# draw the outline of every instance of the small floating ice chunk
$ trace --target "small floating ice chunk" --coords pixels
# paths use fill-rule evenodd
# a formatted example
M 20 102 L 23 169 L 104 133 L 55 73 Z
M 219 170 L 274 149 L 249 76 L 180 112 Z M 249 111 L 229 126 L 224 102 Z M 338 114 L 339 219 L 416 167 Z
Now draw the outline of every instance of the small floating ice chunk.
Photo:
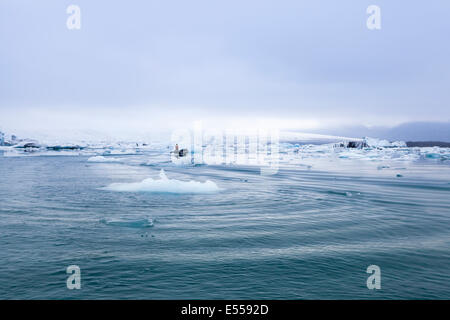
M 192 180 L 187 182 L 168 178 L 162 168 L 159 175 L 160 176 L 160 180 L 150 178 L 146 179 L 141 182 L 129 183 L 114 183 L 102 189 L 107 190 L 121 192 L 143 192 L 162 193 L 185 194 L 205 194 L 218 192 L 220 189 L 215 183 L 209 180 L 205 182 L 194 181 Z
M 150 218 L 146 218 L 144 219 L 139 219 L 135 220 L 129 219 L 101 219 L 100 222 L 107 225 L 112 226 L 122 227 L 137 228 L 146 228 L 153 227 L 154 223 L 152 219 Z
M 86 161 L 91 162 L 117 162 L 121 160 L 118 158 L 110 157 L 98 156 L 95 156 L 91 157 Z
M 438 159 L 442 156 L 438 153 L 428 153 L 424 156 L 427 158 L 432 159 Z

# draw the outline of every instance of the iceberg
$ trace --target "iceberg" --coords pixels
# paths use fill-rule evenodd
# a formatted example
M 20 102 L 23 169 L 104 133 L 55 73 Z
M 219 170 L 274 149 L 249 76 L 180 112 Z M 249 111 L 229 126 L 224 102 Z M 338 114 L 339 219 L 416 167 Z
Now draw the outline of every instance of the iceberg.
M 164 169 L 161 169 L 158 180 L 150 178 L 146 179 L 141 182 L 129 183 L 114 183 L 102 189 L 104 190 L 122 192 L 141 192 L 162 193 L 185 194 L 203 194 L 216 193 L 221 189 L 213 182 L 208 180 L 204 183 L 192 180 L 187 182 L 168 178 L 165 173 Z
M 37 149 L 41 148 L 41 146 L 38 141 L 34 140 L 24 140 L 15 146 L 15 148 L 24 149 Z
M 86 147 L 74 144 L 69 144 L 67 145 L 56 145 L 46 146 L 47 150 L 56 151 L 69 151 L 78 150 L 82 150 Z
M 391 142 L 387 140 L 366 137 L 365 136 L 364 141 L 369 147 L 407 147 L 406 143 L 403 141 L 397 141 Z

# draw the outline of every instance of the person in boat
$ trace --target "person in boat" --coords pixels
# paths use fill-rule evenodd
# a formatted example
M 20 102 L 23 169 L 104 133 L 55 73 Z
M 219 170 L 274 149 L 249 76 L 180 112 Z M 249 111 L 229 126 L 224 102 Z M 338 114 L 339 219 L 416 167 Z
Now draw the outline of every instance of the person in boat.
M 179 157 L 183 157 L 187 155 L 188 151 L 187 149 L 179 149 L 178 143 L 177 145 L 176 143 L 175 148 L 171 153 L 176 154 L 174 155 L 178 158 Z

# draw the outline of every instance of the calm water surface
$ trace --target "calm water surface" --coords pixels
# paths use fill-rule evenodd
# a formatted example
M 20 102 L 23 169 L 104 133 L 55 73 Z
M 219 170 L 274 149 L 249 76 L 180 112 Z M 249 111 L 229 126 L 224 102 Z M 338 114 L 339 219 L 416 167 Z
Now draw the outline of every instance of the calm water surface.
M 436 162 L 394 163 L 385 169 L 353 160 L 317 161 L 317 165 L 282 164 L 277 175 L 261 176 L 258 168 L 245 166 L 174 166 L 157 154 L 128 157 L 128 162 L 108 163 L 90 163 L 85 156 L 0 157 L 0 298 L 7 299 L 315 299 L 429 298 L 450 299 L 450 165 Z M 209 194 L 181 194 L 105 191 L 103 187 L 119 182 L 138 182 L 150 177 L 157 179 L 162 167 L 170 179 L 203 181 L 212 180 L 222 189 L 218 192 Z M 366 268 L 373 264 L 380 266 L 382 275 L 382 289 L 375 291 L 366 288 Z M 66 267 L 77 264 L 81 269 L 82 290 L 66 289 Z M 146 158 L 154 161 L 144 165 Z

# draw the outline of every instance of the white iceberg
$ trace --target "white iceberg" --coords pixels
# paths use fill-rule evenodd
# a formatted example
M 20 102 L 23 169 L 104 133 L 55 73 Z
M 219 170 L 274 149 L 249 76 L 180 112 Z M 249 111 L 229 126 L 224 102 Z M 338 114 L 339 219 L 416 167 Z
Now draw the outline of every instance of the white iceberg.
M 407 146 L 405 142 L 403 141 L 397 141 L 391 142 L 387 140 L 380 139 L 374 138 L 366 137 L 365 136 L 364 141 L 369 147 L 405 147 Z
M 102 189 L 106 190 L 122 192 L 145 192 L 162 193 L 185 194 L 206 194 L 218 192 L 220 189 L 215 183 L 209 180 L 204 183 L 192 180 L 187 182 L 168 178 L 162 168 L 159 175 L 160 176 L 159 180 L 150 178 L 146 179 L 141 182 L 129 183 L 114 183 Z

